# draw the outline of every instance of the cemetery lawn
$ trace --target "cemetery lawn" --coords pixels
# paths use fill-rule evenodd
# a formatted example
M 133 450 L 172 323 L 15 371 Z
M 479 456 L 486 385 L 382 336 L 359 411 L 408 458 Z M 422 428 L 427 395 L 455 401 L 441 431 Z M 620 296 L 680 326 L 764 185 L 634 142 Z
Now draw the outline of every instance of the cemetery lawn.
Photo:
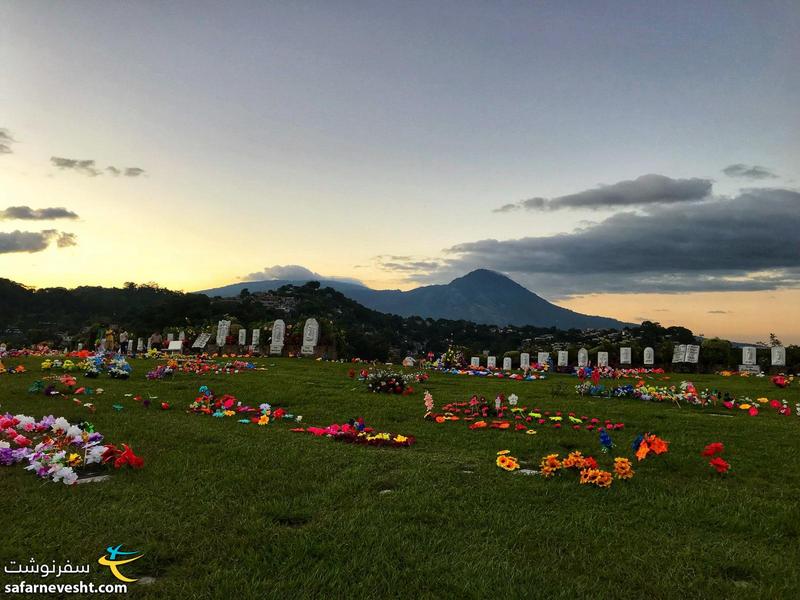
M 30 371 L 22 375 L 0 375 L 0 411 L 90 421 L 111 443 L 128 443 L 145 461 L 144 470 L 115 472 L 107 482 L 69 487 L 41 480 L 21 466 L 0 467 L 3 526 L 0 560 L 89 563 L 94 584 L 116 582 L 96 560 L 117 543 L 146 553 L 128 569 L 129 576 L 155 579 L 129 585 L 131 598 L 288 598 L 301 597 L 512 598 L 800 598 L 800 418 L 779 416 L 768 408 L 755 418 L 742 411 L 699 409 L 636 401 L 581 398 L 574 393 L 575 378 L 554 375 L 544 381 L 516 382 L 437 374 L 408 397 L 373 395 L 347 376 L 350 365 L 286 359 L 257 359 L 267 370 L 231 375 L 175 375 L 171 380 L 147 381 L 145 375 L 157 362 L 136 358 L 130 381 L 78 379 L 78 384 L 103 387 L 94 416 L 68 398 L 27 394 L 31 382 L 42 377 L 38 359 L 4 361 L 7 369 L 24 363 Z M 437 407 L 477 394 L 517 393 L 521 405 L 625 422 L 625 430 L 611 432 L 616 447 L 608 457 L 600 453 L 597 433 L 539 426 L 537 435 L 495 430 L 469 431 L 464 422 L 435 423 L 423 420 L 423 389 L 431 390 Z M 377 430 L 416 436 L 417 445 L 401 449 L 358 446 L 291 432 L 287 421 L 260 427 L 185 412 L 200 386 L 206 384 L 217 394 L 230 393 L 251 406 L 265 401 L 303 415 L 303 425 L 326 425 L 362 415 Z M 551 480 L 502 471 L 495 464 L 496 452 L 505 449 L 534 470 L 543 455 L 579 449 L 610 468 L 613 456 L 633 457 L 630 445 L 638 433 L 649 431 L 671 442 L 669 453 L 634 463 L 636 477 L 606 489 L 578 485 L 578 476 L 570 471 Z M 765 378 L 730 378 L 690 375 L 698 388 L 713 387 L 743 395 L 800 401 L 800 382 L 780 391 Z M 722 441 L 733 470 L 725 477 L 716 474 L 699 455 L 705 444 Z M 123 395 L 127 393 L 158 396 L 149 410 Z M 0 571 L 2 585 L 19 580 Z M 156 407 L 162 400 L 172 403 L 169 412 Z

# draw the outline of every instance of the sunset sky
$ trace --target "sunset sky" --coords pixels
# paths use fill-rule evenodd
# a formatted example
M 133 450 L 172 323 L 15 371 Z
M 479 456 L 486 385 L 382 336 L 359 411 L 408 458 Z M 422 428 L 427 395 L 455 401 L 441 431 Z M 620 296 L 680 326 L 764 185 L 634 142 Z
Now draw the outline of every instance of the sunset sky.
M 404 288 L 444 282 L 478 267 L 498 270 L 563 307 L 632 321 L 650 319 L 740 341 L 764 341 L 772 331 L 785 342 L 800 343 L 800 3 L 787 2 L 297 2 L 47 2 L 11 0 L 0 6 L 0 275 L 32 286 L 120 285 L 129 280 L 191 291 L 253 278 L 270 278 L 304 271 L 359 280 L 375 288 Z

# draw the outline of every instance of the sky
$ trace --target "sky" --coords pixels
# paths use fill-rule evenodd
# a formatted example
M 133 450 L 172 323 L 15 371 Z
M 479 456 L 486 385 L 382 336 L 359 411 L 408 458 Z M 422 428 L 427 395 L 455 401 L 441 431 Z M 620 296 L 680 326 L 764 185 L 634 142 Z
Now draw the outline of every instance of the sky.
M 187 291 L 307 270 L 329 277 L 355 279 L 375 288 L 408 288 L 450 280 L 478 267 L 501 271 L 551 301 L 581 312 L 688 326 L 695 332 L 757 342 L 774 332 L 785 342 L 800 343 L 800 46 L 800 5 L 796 2 L 304 2 L 49 2 L 9 0 L 0 7 L 0 275 L 33 286 L 120 285 L 126 281 L 149 282 Z

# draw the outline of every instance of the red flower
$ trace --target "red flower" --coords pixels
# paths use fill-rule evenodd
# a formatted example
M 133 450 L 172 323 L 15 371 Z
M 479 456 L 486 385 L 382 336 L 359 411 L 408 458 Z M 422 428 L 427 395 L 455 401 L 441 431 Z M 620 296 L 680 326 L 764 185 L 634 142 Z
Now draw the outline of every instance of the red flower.
M 711 457 L 717 454 L 721 454 L 724 450 L 724 445 L 720 442 L 716 442 L 710 444 L 705 447 L 701 454 L 701 456 Z
M 730 464 L 720 457 L 718 456 L 713 458 L 709 461 L 709 465 L 713 467 L 718 473 L 723 474 L 727 473 L 730 468 Z
M 138 469 L 143 467 L 143 459 L 135 455 L 128 445 L 123 444 L 124 451 L 117 457 L 114 463 L 114 468 L 120 468 L 128 463 L 133 469 Z

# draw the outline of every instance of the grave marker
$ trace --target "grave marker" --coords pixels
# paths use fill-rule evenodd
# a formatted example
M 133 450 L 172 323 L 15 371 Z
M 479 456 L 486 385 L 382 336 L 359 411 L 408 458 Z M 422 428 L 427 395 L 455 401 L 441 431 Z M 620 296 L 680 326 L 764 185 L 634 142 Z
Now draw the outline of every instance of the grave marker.
M 578 367 L 584 367 L 588 366 L 588 352 L 585 348 L 581 348 L 578 352 Z
M 569 358 L 568 355 L 568 351 L 558 351 L 558 366 L 560 367 L 564 367 L 568 366 L 568 362 Z
M 538 352 L 537 357 L 537 363 L 540 365 L 548 363 L 550 356 L 551 355 L 547 352 Z
M 246 343 L 246 330 L 245 328 L 241 328 L 238 333 L 238 344 L 243 347 Z
M 270 350 L 270 354 L 276 354 L 280 355 L 284 346 L 285 324 L 283 320 L 279 319 L 273 323 Z
M 488 356 L 487 359 L 487 368 L 493 369 L 496 368 L 496 357 L 494 356 Z
M 530 354 L 528 353 L 521 353 L 520 356 L 520 368 L 524 370 L 529 369 L 530 367 Z
M 654 349 L 651 347 L 646 347 L 644 350 L 644 356 L 643 360 L 645 365 L 653 365 L 655 356 L 654 355 Z
M 301 354 L 306 355 L 313 355 L 319 338 L 319 324 L 315 318 L 310 318 L 306 320 L 303 333 L 303 343 L 301 347 Z
M 756 365 L 756 348 L 752 346 L 747 346 L 742 348 L 742 365 Z
M 699 360 L 700 345 L 686 345 L 686 355 L 685 359 L 687 363 L 697 364 Z
M 475 369 L 480 367 L 480 361 L 479 357 L 471 357 L 470 364 L 471 368 Z
M 620 364 L 630 365 L 632 361 L 632 349 L 629 347 L 620 347 Z
M 597 357 L 597 366 L 602 367 L 607 367 L 608 365 L 608 361 L 609 357 L 608 352 L 598 352 Z
M 506 371 L 510 371 L 512 368 L 512 359 L 509 357 L 505 357 L 503 360 L 503 370 Z
M 784 346 L 771 346 L 771 366 L 786 366 L 786 351 Z

